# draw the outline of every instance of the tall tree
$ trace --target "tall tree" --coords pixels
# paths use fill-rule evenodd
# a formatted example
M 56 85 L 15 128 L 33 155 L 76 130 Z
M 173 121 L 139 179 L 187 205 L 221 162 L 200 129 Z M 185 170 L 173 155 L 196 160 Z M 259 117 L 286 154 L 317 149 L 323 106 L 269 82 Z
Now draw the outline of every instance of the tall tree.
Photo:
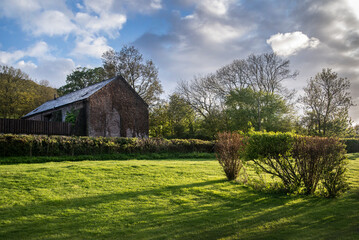
M 80 67 L 75 69 L 72 73 L 67 76 L 66 81 L 66 85 L 63 86 L 58 89 L 58 92 L 61 96 L 81 89 L 102 81 L 106 78 L 105 72 L 103 68 L 102 67 L 92 68 L 94 69 L 84 67 Z
M 103 64 L 107 77 L 113 77 L 118 74 L 121 74 L 135 90 L 150 106 L 154 105 L 157 100 L 158 102 L 160 94 L 163 92 L 158 76 L 158 70 L 152 60 L 144 60 L 143 56 L 138 49 L 133 46 L 125 46 L 118 52 L 111 50 L 105 52 L 102 57 Z
M 18 118 L 29 112 L 37 107 L 43 103 L 53 98 L 54 94 L 56 93 L 56 89 L 49 87 L 47 82 L 42 80 L 42 85 L 35 82 L 31 80 L 27 74 L 18 69 L 4 65 L 0 67 L 0 117 L 7 118 Z
M 265 93 L 261 91 L 257 92 L 254 91 L 250 88 L 232 90 L 230 94 L 227 98 L 226 105 L 227 106 L 226 111 L 228 115 L 231 129 L 232 131 L 237 130 L 248 131 L 252 126 L 255 130 L 280 131 L 289 131 L 292 125 L 291 120 L 290 108 L 283 98 L 277 94 L 271 93 Z
M 310 134 L 325 136 L 336 135 L 343 135 L 350 125 L 351 121 L 348 114 L 349 108 L 354 105 L 349 91 L 350 87 L 350 81 L 345 78 L 340 78 L 337 73 L 333 72 L 331 68 L 324 69 L 313 78 L 309 80 L 307 85 L 304 89 L 304 96 L 302 96 L 301 100 L 305 108 L 305 115 L 303 119 L 303 122 L 306 126 Z
M 184 98 L 179 95 L 175 93 L 169 97 L 168 114 L 171 127 L 172 137 L 178 138 L 193 137 L 194 135 L 194 125 L 195 115 L 193 110 L 191 106 L 186 102 Z
M 158 101 L 150 110 L 149 117 L 149 133 L 151 137 L 163 137 L 165 138 L 170 136 L 171 134 L 171 129 L 169 117 L 168 112 L 168 102 L 163 100 L 162 101 Z

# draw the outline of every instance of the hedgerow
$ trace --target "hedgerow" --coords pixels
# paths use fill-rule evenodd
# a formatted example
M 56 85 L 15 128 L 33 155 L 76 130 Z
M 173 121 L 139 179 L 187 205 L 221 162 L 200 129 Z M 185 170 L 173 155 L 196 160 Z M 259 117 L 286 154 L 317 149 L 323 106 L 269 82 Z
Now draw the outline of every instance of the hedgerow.
M 182 139 L 171 139 L 171 140 L 156 138 L 149 138 L 145 139 L 135 138 L 121 138 L 99 137 L 80 137 L 32 135 L 24 135 L 2 134 L 0 136 L 0 156 L 4 157 L 15 156 L 64 156 L 91 155 L 121 153 L 150 153 L 173 152 L 179 152 L 183 153 L 194 152 L 205 152 L 214 153 L 214 142 L 194 139 L 190 139 L 186 140 Z
M 306 194 L 314 194 L 319 186 L 321 193 L 328 197 L 335 197 L 346 191 L 348 187 L 345 174 L 346 170 L 346 154 L 345 146 L 339 139 L 335 138 L 314 137 L 302 136 L 291 133 L 254 132 L 247 134 L 244 148 L 244 141 L 227 141 L 227 147 L 230 153 L 231 162 L 237 162 L 242 163 L 239 156 L 244 155 L 243 161 L 252 161 L 259 170 L 266 173 L 279 178 L 283 185 L 285 190 L 291 192 L 302 192 Z M 217 157 L 220 161 L 220 152 L 218 151 Z M 237 139 L 244 139 L 238 135 Z

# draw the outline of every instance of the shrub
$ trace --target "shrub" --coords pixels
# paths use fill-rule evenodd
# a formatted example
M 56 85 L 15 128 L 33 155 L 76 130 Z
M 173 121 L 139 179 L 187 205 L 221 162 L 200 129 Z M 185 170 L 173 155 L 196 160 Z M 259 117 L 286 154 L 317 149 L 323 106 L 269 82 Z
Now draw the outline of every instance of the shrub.
M 341 142 L 345 144 L 347 153 L 355 153 L 359 152 L 359 139 L 353 138 L 344 138 L 340 140 L 342 141 Z
M 297 167 L 304 185 L 306 194 L 313 194 L 315 191 L 320 181 L 323 185 L 326 197 L 335 197 L 346 190 L 348 186 L 345 181 L 345 164 L 346 166 L 345 146 L 339 140 L 334 138 L 312 137 L 297 136 L 293 148 L 293 156 L 296 160 Z
M 243 166 L 242 162 L 240 158 L 245 148 L 245 144 L 244 137 L 237 133 L 224 132 L 222 133 L 218 133 L 218 141 L 216 145 L 216 156 L 226 175 L 228 180 L 234 180 L 238 177 L 241 170 Z
M 251 160 L 264 172 L 280 178 L 285 188 L 289 191 L 294 191 L 300 186 L 301 180 L 300 176 L 298 173 L 295 162 L 291 155 L 295 135 L 291 133 L 254 132 L 249 135 L 247 151 L 246 152 L 246 159 Z
M 157 138 L 137 139 L 139 138 L 121 138 L 99 137 L 80 137 L 32 135 L 24 135 L 0 134 L 0 157 L 17 156 L 59 156 L 64 155 L 73 156 L 77 155 L 98 154 L 127 153 L 148 153 L 171 152 L 187 153 L 190 152 L 206 152 L 213 153 L 214 149 L 214 142 L 192 139 L 187 140 L 177 139 L 170 140 Z

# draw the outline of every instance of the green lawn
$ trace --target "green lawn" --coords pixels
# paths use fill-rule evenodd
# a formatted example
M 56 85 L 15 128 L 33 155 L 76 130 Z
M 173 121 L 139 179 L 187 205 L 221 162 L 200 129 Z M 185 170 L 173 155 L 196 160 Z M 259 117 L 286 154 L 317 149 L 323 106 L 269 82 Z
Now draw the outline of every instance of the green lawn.
M 204 160 L 194 159 L 182 160 L 139 160 L 117 161 L 94 161 L 7 165 L 0 165 L 0 239 L 359 239 L 359 155 L 351 155 L 349 176 L 352 189 L 339 199 L 326 199 L 318 197 L 298 196 L 259 192 L 235 182 L 226 181 L 221 168 L 214 159 Z

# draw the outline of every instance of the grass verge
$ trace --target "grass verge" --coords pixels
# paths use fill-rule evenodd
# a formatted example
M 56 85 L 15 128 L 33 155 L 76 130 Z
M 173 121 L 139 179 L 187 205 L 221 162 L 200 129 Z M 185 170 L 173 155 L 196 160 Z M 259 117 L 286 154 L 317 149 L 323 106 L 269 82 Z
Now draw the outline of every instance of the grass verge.
M 359 156 L 350 155 L 348 176 L 352 189 L 337 199 L 327 199 L 311 196 L 294 196 L 256 191 L 239 183 L 226 181 L 223 171 L 217 161 L 200 159 L 163 160 L 93 161 L 6 165 L 0 166 L 0 239 L 359 239 Z M 252 171 L 248 171 L 251 178 Z

